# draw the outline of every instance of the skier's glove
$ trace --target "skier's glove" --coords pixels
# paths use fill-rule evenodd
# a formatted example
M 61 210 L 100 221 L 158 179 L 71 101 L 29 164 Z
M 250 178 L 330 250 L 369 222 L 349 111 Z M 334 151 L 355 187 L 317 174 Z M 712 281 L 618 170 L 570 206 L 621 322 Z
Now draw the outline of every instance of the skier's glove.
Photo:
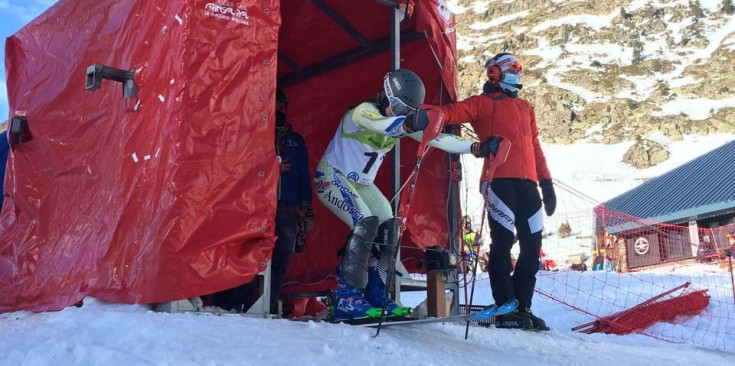
M 404 123 L 404 129 L 407 133 L 411 133 L 424 130 L 428 126 L 429 122 L 426 110 L 421 110 L 417 112 L 406 116 Z
M 491 136 L 481 142 L 476 142 L 471 145 L 471 152 L 475 157 L 482 158 L 488 158 L 491 154 L 494 156 L 497 154 L 500 142 L 502 141 L 502 137 L 496 136 Z
M 304 201 L 300 203 L 298 211 L 299 224 L 303 230 L 304 233 L 308 233 L 310 231 L 314 228 L 315 220 L 312 206 L 311 202 Z
M 539 186 L 541 187 L 543 199 L 544 208 L 547 216 L 551 216 L 555 212 L 556 204 L 556 197 L 552 181 L 551 179 L 547 179 L 539 181 Z

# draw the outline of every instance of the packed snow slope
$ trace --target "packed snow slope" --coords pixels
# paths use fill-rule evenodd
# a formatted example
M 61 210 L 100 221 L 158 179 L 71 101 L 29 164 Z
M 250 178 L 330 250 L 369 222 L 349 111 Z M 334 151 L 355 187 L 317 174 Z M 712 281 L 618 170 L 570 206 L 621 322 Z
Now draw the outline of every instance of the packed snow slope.
M 233 365 L 362 365 L 485 365 L 646 365 L 730 365 L 735 354 L 670 343 L 639 335 L 620 336 L 604 335 L 587 335 L 571 332 L 569 328 L 589 320 L 538 296 L 534 308 L 537 314 L 544 316 L 554 329 L 548 332 L 533 332 L 471 327 L 468 340 L 464 339 L 465 323 L 442 323 L 384 328 L 379 337 L 373 338 L 376 329 L 348 325 L 236 317 L 154 313 L 144 306 L 107 304 L 88 298 L 82 308 L 68 308 L 62 311 L 37 314 L 26 312 L 0 314 L 0 366 L 65 365 L 94 365 L 117 366 L 142 365 L 210 366 Z M 477 278 L 476 303 L 488 303 L 490 291 L 488 279 Z M 406 304 L 414 305 L 425 298 L 423 293 L 403 293 Z

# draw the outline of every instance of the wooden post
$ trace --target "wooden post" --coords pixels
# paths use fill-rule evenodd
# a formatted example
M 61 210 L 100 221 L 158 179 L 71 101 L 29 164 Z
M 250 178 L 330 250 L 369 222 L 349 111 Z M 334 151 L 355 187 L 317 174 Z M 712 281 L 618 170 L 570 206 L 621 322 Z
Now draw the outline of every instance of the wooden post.
M 429 270 L 427 273 L 427 315 L 431 317 L 445 317 L 449 315 L 445 292 L 445 282 L 444 278 L 439 270 Z

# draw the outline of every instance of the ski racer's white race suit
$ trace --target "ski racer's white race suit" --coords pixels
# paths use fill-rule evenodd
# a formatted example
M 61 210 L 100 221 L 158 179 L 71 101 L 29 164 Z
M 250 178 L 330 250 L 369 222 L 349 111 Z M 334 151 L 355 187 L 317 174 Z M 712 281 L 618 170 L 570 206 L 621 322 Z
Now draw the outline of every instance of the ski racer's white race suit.
M 349 111 L 344 115 L 336 132 L 318 166 L 314 180 L 316 195 L 324 205 L 352 229 L 360 219 L 370 216 L 377 216 L 381 222 L 393 217 L 389 201 L 374 184 L 374 179 L 385 156 L 401 137 L 408 136 L 420 142 L 424 132 L 407 133 L 404 127 L 405 116 L 383 116 L 374 103 L 364 102 Z M 429 145 L 451 153 L 470 153 L 473 141 L 454 135 L 441 133 L 436 139 L 430 141 Z

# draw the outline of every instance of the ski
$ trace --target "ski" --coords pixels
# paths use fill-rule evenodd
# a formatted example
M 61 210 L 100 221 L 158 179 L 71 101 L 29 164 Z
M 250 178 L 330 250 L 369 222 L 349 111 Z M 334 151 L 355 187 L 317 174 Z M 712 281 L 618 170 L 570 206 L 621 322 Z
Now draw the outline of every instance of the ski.
M 507 302 L 499 307 L 497 305 L 493 304 L 479 312 L 470 316 L 470 320 L 477 321 L 484 321 L 491 320 L 495 316 L 508 314 L 512 312 L 516 309 L 518 305 L 518 300 L 512 299 Z
M 454 322 L 469 321 L 469 315 L 454 315 L 454 316 L 430 318 L 410 318 L 390 319 L 386 319 L 381 323 L 377 321 L 356 324 L 354 323 L 350 323 L 351 325 L 367 327 L 386 327 L 400 325 L 405 325 L 426 324 L 433 323 Z
M 507 302 L 499 307 L 494 304 L 489 306 L 478 313 L 469 315 L 464 314 L 445 317 L 427 318 L 413 318 L 409 317 L 403 318 L 389 318 L 380 323 L 375 319 L 364 319 L 355 323 L 347 323 L 352 325 L 368 327 L 379 327 L 403 325 L 428 324 L 433 323 L 456 322 L 486 322 L 491 323 L 495 316 L 507 314 L 512 312 L 518 307 L 518 303 L 515 299 Z

